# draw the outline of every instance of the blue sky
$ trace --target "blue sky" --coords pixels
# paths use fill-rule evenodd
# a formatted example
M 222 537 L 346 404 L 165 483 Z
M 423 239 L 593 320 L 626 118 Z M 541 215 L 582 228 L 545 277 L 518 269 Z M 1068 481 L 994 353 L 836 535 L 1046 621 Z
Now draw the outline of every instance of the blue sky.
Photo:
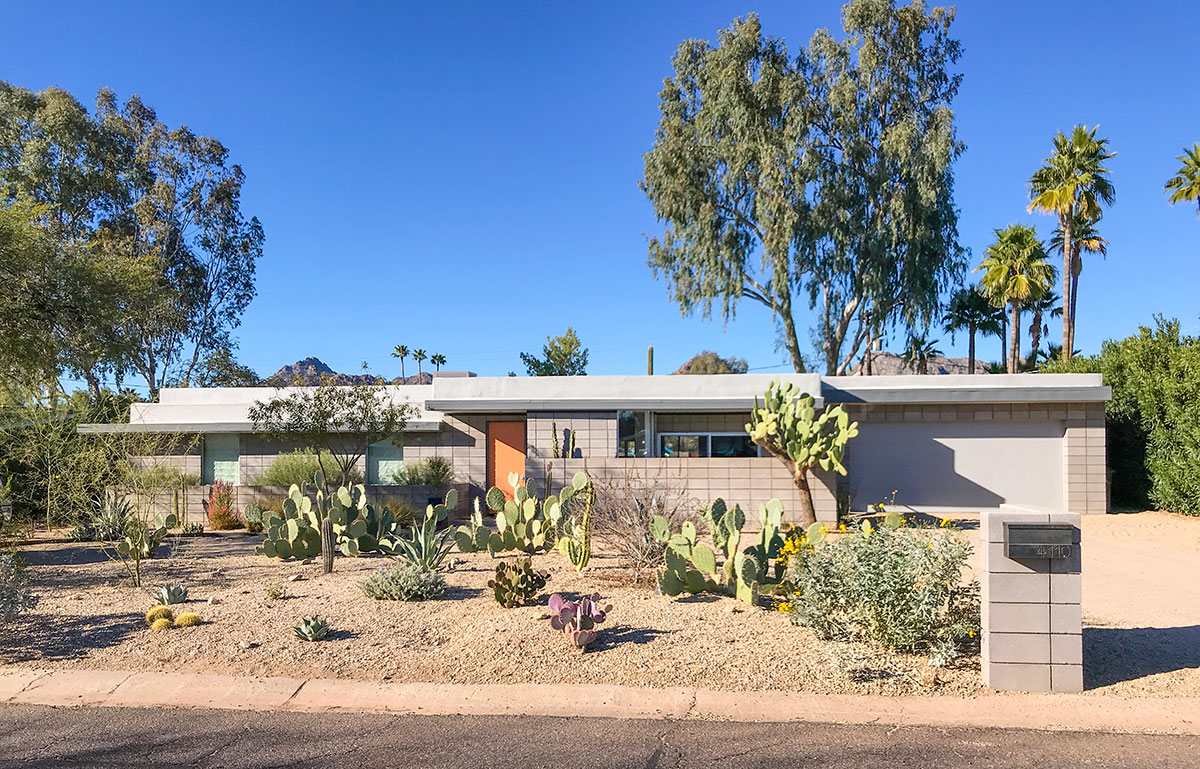
M 657 122 L 657 94 L 675 46 L 687 37 L 711 38 L 737 16 L 756 10 L 767 32 L 799 47 L 817 27 L 839 27 L 839 2 L 691 2 L 343 4 L 223 3 L 57 4 L 53 14 L 30 2 L 6 11 L 10 35 L 0 53 L 0 78 L 31 89 L 62 86 L 90 106 L 100 86 L 141 95 L 167 122 L 220 138 L 247 173 L 243 210 L 261 219 L 268 238 L 258 277 L 258 297 L 244 317 L 239 358 L 264 375 L 303 356 L 316 355 L 340 371 L 356 371 L 365 360 L 377 374 L 400 373 L 389 353 L 397 342 L 447 355 L 449 366 L 494 376 L 521 369 L 518 357 L 572 324 L 591 353 L 590 373 L 642 373 L 647 345 L 655 345 L 658 371 L 669 371 L 701 348 L 744 357 L 755 370 L 785 370 L 766 311 L 747 305 L 729 325 L 682 317 L 646 266 L 646 235 L 659 229 L 637 182 Z M 959 5 L 955 32 L 964 43 L 963 86 L 955 105 L 959 135 L 968 147 L 956 170 L 961 239 L 977 263 L 995 228 L 1024 221 L 1049 237 L 1051 219 L 1026 213 L 1026 180 L 1049 150 L 1054 132 L 1080 122 L 1099 126 L 1118 154 L 1110 163 L 1118 200 L 1102 224 L 1110 243 L 1108 260 L 1088 262 L 1080 287 L 1078 346 L 1090 353 L 1105 339 L 1127 335 L 1157 312 L 1182 318 L 1185 329 L 1197 334 L 1200 225 L 1194 207 L 1169 206 L 1161 189 L 1183 147 L 1200 140 L 1200 104 L 1195 85 L 1194 3 L 968 1 Z M 936 334 L 945 350 L 965 354 L 965 339 Z M 980 357 L 999 358 L 999 340 L 982 342 Z

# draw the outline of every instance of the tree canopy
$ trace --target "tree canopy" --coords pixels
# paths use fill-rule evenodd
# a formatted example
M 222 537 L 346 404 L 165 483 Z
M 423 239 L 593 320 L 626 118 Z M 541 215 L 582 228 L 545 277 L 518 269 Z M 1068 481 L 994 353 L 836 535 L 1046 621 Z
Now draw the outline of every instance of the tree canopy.
M 742 374 L 748 372 L 748 364 L 744 359 L 733 357 L 725 358 L 712 351 L 704 350 L 683 363 L 674 373 L 679 374 Z
M 949 35 L 954 10 L 871 0 L 853 0 L 843 8 L 844 39 L 819 29 L 806 47 L 791 55 L 782 40 L 764 35 L 758 17 L 752 14 L 719 33 L 717 43 L 690 39 L 679 46 L 660 96 L 660 120 L 653 147 L 646 155 L 642 186 L 665 229 L 649 241 L 649 266 L 667 281 L 682 313 L 711 317 L 715 305 L 724 321 L 733 317 L 742 298 L 767 306 L 796 372 L 807 369 L 797 324 L 797 305 L 805 300 L 816 315 L 812 333 L 828 374 L 845 373 L 868 340 L 890 324 L 924 328 L 937 315 L 939 295 L 959 278 L 966 263 L 957 239 L 957 211 L 953 203 L 953 162 L 961 152 L 950 107 L 962 77 L 950 71 L 960 55 L 960 43 Z
M 588 350 L 582 347 L 579 339 L 573 328 L 569 327 L 565 333 L 558 337 L 547 337 L 547 342 L 543 349 L 541 359 L 529 353 L 521 353 L 520 357 L 530 376 L 574 376 L 585 375 L 588 362 Z
M 106 376 L 118 382 L 131 373 L 143 377 L 152 396 L 166 383 L 190 384 L 212 353 L 232 346 L 231 334 L 255 293 L 254 272 L 264 242 L 260 222 L 242 215 L 240 197 L 245 175 L 218 140 L 166 125 L 135 95 L 122 104 L 111 90 L 101 89 L 91 114 L 68 92 L 52 88 L 36 93 L 0 81 L 0 201 L 4 208 L 0 245 L 5 255 L 0 294 L 0 312 L 19 304 L 43 308 L 12 326 L 1 346 L 19 351 L 9 365 L 48 384 L 67 372 L 85 379 L 94 398 Z

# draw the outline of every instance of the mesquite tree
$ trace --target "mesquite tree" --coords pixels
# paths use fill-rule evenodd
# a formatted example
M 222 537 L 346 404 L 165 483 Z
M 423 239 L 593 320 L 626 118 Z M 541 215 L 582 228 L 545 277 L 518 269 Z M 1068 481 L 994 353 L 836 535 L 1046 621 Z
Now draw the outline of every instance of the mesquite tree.
M 842 461 L 848 441 L 858 435 L 858 422 L 849 422 L 849 416 L 840 405 L 826 408 L 817 415 L 814 398 L 791 383 L 772 382 L 767 389 L 761 408 L 757 399 L 746 429 L 755 443 L 782 461 L 791 473 L 799 494 L 801 506 L 801 525 L 807 527 L 817 521 L 808 478 L 809 471 L 817 467 L 844 475 L 847 471 Z

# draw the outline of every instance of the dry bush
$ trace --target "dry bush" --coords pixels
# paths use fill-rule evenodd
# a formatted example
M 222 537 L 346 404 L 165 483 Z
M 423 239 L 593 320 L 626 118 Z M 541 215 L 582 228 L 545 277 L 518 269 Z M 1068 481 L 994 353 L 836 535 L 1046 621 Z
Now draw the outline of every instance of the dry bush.
M 662 563 L 664 546 L 650 534 L 650 520 L 660 514 L 669 521 L 672 531 L 678 531 L 682 523 L 689 520 L 699 525 L 699 501 L 688 493 L 686 483 L 680 480 L 669 481 L 659 476 L 643 476 L 630 469 L 621 476 L 609 478 L 592 478 L 596 496 L 592 519 L 595 538 L 613 549 L 631 571 L 635 582 L 651 579 Z

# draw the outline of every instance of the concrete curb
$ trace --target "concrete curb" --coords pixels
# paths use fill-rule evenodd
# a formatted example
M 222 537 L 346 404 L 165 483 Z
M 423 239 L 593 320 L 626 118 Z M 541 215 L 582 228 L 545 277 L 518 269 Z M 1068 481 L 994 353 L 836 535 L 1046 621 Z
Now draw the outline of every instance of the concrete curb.
M 169 707 L 308 712 L 356 712 L 433 715 L 510 715 L 639 719 L 687 719 L 766 723 L 799 722 L 915 726 L 1013 728 L 1064 731 L 1200 735 L 1200 698 L 1126 698 L 1111 696 L 991 694 L 977 697 L 817 695 L 794 692 L 728 692 L 681 688 L 659 689 L 608 685 L 460 684 L 364 682 L 340 679 L 304 679 L 149 672 L 86 670 L 47 671 L 22 668 L 0 668 L 0 703 L 60 706 Z

